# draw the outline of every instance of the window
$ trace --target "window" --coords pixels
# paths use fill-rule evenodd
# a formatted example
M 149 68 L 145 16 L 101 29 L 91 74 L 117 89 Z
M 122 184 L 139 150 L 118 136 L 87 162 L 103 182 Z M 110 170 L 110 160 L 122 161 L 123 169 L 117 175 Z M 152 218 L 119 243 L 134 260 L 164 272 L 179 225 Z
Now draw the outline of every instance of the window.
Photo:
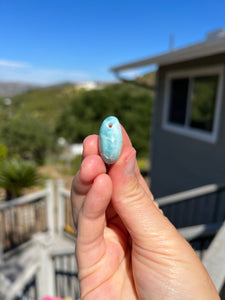
M 186 108 L 187 106 L 188 86 L 189 82 L 188 78 L 183 78 L 185 79 L 175 79 L 171 80 L 171 86 L 170 103 L 169 122 L 177 124 L 185 125 Z
M 175 132 L 210 142 L 215 143 L 217 136 L 219 121 L 219 115 L 221 103 L 222 87 L 223 68 L 219 67 L 211 68 L 199 70 L 195 70 L 179 73 L 169 73 L 166 77 L 165 100 L 163 122 L 163 128 Z
M 218 80 L 218 76 L 213 75 L 215 76 L 199 77 L 194 78 L 194 82 L 191 107 L 190 120 L 190 126 L 193 128 L 197 128 L 206 131 L 212 132 L 213 128 L 214 115 L 215 109 L 217 92 Z

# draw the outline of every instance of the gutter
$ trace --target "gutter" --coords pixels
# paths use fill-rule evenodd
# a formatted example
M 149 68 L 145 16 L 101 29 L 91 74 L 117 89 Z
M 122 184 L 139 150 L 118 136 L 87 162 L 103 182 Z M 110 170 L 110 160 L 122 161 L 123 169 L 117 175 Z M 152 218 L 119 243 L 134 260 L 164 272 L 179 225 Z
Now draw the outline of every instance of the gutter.
M 222 28 L 211 32 L 207 34 L 206 40 L 184 47 L 178 49 L 163 53 L 153 56 L 120 65 L 115 66 L 110 69 L 111 72 L 117 72 L 136 68 L 143 67 L 149 65 L 156 65 L 160 66 L 165 65 L 186 61 L 193 59 L 197 59 L 202 57 L 214 55 L 225 52 L 225 32 Z

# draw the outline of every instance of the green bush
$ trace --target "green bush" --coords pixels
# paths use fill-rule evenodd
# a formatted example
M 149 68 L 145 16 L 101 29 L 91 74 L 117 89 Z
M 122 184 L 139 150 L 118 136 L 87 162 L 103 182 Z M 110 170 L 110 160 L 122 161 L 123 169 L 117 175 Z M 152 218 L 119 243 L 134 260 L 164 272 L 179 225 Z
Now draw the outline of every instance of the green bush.
M 137 161 L 140 171 L 148 171 L 149 169 L 149 159 L 145 159 L 141 158 L 143 159 L 138 159 Z
M 82 155 L 78 155 L 72 159 L 71 163 L 72 175 L 73 175 L 79 170 L 81 163 L 82 159 Z
M 1 138 L 8 149 L 8 155 L 12 157 L 17 155 L 23 159 L 33 160 L 39 164 L 43 163 L 49 143 L 49 139 L 51 139 L 49 131 L 46 125 L 41 121 L 31 116 L 27 115 L 20 114 L 12 118 L 11 118 L 9 122 L 6 122 L 1 130 Z
M 80 143 L 87 135 L 95 133 L 98 134 L 101 123 L 107 116 L 114 115 L 119 118 L 120 121 L 127 131 L 137 151 L 137 156 L 148 156 L 149 148 L 150 123 L 152 103 L 152 95 L 148 90 L 127 84 L 116 84 L 100 90 L 87 91 L 76 95 L 71 103 L 70 107 L 64 110 L 56 125 L 56 135 L 65 137 L 70 143 Z
M 3 162 L 6 157 L 7 153 L 7 147 L 5 145 L 1 144 L 0 145 L 0 164 Z
M 31 187 L 36 185 L 40 182 L 40 178 L 38 174 L 36 166 L 31 162 L 13 159 L 8 161 L 7 160 L 3 162 L 0 167 L 0 187 L 4 188 L 6 191 L 6 200 L 10 200 L 17 197 L 21 196 L 24 188 L 26 188 Z

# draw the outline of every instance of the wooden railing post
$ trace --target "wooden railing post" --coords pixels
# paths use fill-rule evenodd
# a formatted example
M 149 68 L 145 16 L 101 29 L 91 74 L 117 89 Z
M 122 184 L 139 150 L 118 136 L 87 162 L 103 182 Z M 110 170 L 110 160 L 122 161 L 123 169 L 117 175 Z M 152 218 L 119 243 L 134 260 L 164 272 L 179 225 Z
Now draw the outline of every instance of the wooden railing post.
M 35 236 L 33 241 L 34 241 L 36 247 L 35 251 L 38 253 L 39 257 L 38 257 L 40 264 L 39 271 L 38 269 L 37 276 L 37 283 L 38 299 L 42 299 L 43 297 L 48 295 L 52 297 L 53 296 L 55 291 L 54 270 L 53 262 L 50 254 L 51 250 L 54 246 L 54 238 L 55 237 L 50 234 L 42 233 L 40 234 Z
M 65 225 L 65 202 L 64 198 L 62 194 L 62 189 L 64 188 L 64 184 L 63 180 L 58 180 L 57 183 L 57 226 L 58 232 L 59 234 L 63 233 Z
M 47 190 L 48 190 L 46 202 L 47 214 L 47 226 L 48 230 L 50 233 L 54 233 L 55 228 L 54 223 L 55 225 L 54 218 L 55 215 L 54 210 L 54 190 L 53 181 L 51 180 L 47 180 L 46 185 Z

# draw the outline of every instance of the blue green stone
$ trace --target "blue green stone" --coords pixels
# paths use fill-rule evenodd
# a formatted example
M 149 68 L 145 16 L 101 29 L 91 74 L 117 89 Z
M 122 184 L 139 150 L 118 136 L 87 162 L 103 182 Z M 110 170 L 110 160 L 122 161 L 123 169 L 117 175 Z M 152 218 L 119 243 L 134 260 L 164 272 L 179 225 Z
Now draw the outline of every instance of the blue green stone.
M 116 117 L 112 116 L 105 118 L 100 128 L 99 137 L 99 142 L 100 152 L 101 156 L 105 163 L 110 164 L 114 163 L 118 158 L 121 152 L 123 141 L 122 131 L 120 125 L 119 121 Z

